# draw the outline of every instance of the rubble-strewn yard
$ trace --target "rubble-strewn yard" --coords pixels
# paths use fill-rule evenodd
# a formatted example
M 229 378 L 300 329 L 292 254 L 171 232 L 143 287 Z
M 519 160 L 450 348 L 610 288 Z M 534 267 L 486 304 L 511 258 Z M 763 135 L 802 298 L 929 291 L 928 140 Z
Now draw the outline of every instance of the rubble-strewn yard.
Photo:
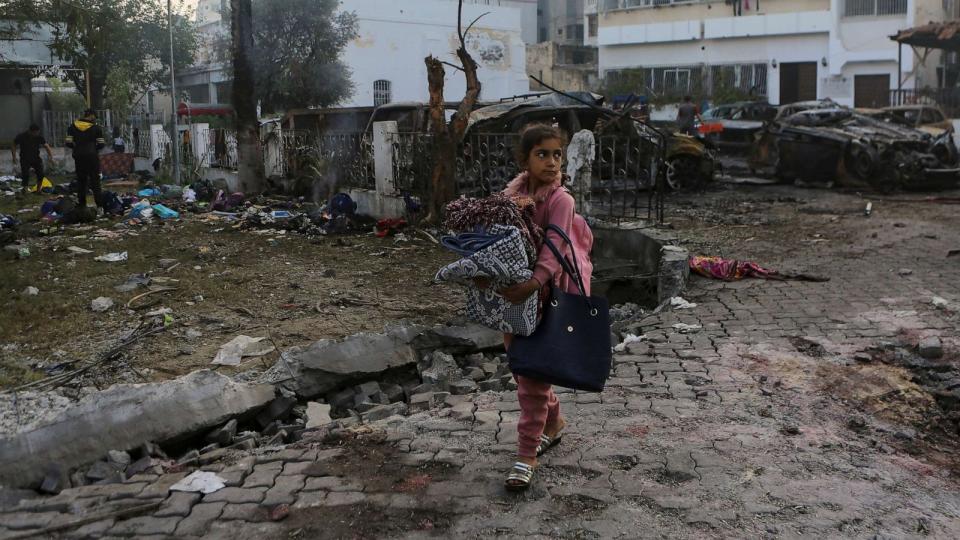
M 421 234 L 407 235 L 405 241 L 377 238 L 368 233 L 309 237 L 296 234 L 258 234 L 234 230 L 228 222 L 185 216 L 182 221 L 116 228 L 117 220 L 103 220 L 87 225 L 73 225 L 49 235 L 41 235 L 38 207 L 45 198 L 29 195 L 25 202 L 30 212 L 18 214 L 14 197 L 0 199 L 0 213 L 12 213 L 27 223 L 18 231 L 31 255 L 19 260 L 15 251 L 5 250 L 0 271 L 4 309 L 0 313 L 0 388 L 7 388 L 71 369 L 76 363 L 94 359 L 139 326 L 163 319 L 145 314 L 169 307 L 172 321 L 166 329 L 124 348 L 119 357 L 84 383 L 103 387 L 118 381 L 137 382 L 167 379 L 209 366 L 221 346 L 240 334 L 271 338 L 281 349 L 323 338 L 340 337 L 363 331 L 381 331 L 387 322 L 405 319 L 423 324 L 449 320 L 459 307 L 457 290 L 431 285 L 434 271 L 454 258 Z M 123 293 L 115 289 L 136 274 L 146 274 L 151 282 Z M 258 365 L 271 366 L 278 353 L 244 359 L 243 370 Z M 105 312 L 93 312 L 91 302 L 100 296 L 113 299 L 113 306 Z M 112 252 L 127 252 L 127 261 L 101 263 L 93 258 Z M 125 304 L 154 287 L 176 288 L 138 299 L 131 310 Z M 37 287 L 37 295 L 25 294 L 26 287 Z M 92 253 L 74 254 L 72 246 Z
M 40 293 L 21 297 L 28 275 L 16 273 L 10 291 L 16 304 L 45 301 L 46 281 L 74 279 L 44 265 L 72 260 L 98 283 L 67 304 L 90 326 L 87 348 L 136 325 L 142 312 L 170 306 L 174 320 L 164 331 L 141 339 L 116 365 L 129 365 L 157 380 L 209 365 L 219 346 L 239 334 L 274 337 L 283 352 L 245 359 L 243 369 L 273 366 L 265 374 L 282 378 L 277 397 L 252 417 L 218 423 L 189 441 L 106 452 L 79 483 L 103 476 L 99 483 L 67 487 L 51 498 L 24 491 L 0 491 L 0 538 L 28 533 L 67 537 L 141 536 L 278 538 L 403 537 L 717 538 L 736 537 L 953 537 L 960 524 L 957 496 L 960 407 L 958 312 L 960 293 L 957 194 L 878 196 L 780 186 L 718 185 L 705 192 L 673 195 L 665 217 L 689 252 L 755 261 L 769 268 L 828 277 L 826 282 L 756 280 L 725 282 L 691 276 L 682 303 L 637 322 L 642 335 L 614 356 L 614 373 L 601 395 L 559 391 L 568 426 L 562 443 L 543 457 L 530 492 L 511 496 L 501 486 L 516 448 L 517 396 L 508 386 L 494 335 L 463 348 L 464 339 L 400 327 L 395 342 L 382 336 L 356 336 L 338 344 L 316 339 L 374 330 L 402 317 L 427 324 L 448 321 L 460 304 L 454 290 L 426 285 L 446 255 L 425 237 L 411 234 L 407 243 L 362 236 L 304 238 L 252 234 L 189 219 L 180 224 L 139 228 L 139 235 L 115 240 L 39 239 L 26 260 L 9 259 L 9 266 L 53 275 L 33 281 Z M 178 292 L 156 294 L 161 303 L 128 314 L 121 306 L 137 293 L 112 290 L 134 272 L 181 279 Z M 217 474 L 226 486 L 206 495 L 168 491 L 195 470 Z M 5 337 L 37 347 L 64 348 L 71 338 L 45 346 L 39 325 L 35 335 Z M 94 263 L 92 256 L 126 249 L 131 257 L 126 263 Z M 97 315 L 87 308 L 96 296 L 112 296 L 115 307 Z M 330 405 L 298 404 L 290 392 L 308 394 Z M 410 368 L 378 374 L 366 371 L 379 363 Z M 356 379 L 330 392 L 331 379 L 344 373 Z M 94 255 L 66 255 L 69 244 L 92 250 Z M 162 272 L 160 258 L 178 259 L 180 266 Z M 358 351 L 356 366 L 343 361 L 348 351 Z M 181 347 L 196 347 L 192 355 L 172 357 Z M 57 318 L 57 328 L 74 329 Z

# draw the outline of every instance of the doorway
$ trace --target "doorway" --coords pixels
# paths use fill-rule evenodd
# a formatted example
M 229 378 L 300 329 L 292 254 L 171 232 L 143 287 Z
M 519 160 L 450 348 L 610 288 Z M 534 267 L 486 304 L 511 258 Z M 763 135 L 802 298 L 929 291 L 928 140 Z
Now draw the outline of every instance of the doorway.
M 803 101 L 809 101 L 817 99 L 817 62 L 797 62 L 793 63 L 780 63 L 780 105 Z
M 854 107 L 859 108 L 880 108 L 889 106 L 890 102 L 889 98 L 890 94 L 890 74 L 875 74 L 873 75 L 855 75 L 854 80 Z

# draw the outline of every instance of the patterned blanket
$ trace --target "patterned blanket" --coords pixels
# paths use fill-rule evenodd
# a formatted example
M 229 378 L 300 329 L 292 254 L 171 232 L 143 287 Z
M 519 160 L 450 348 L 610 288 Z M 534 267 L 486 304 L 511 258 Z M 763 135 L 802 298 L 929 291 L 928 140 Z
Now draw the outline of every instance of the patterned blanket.
M 466 313 L 468 318 L 486 327 L 506 333 L 528 336 L 535 330 L 538 320 L 539 294 L 532 294 L 523 304 L 513 305 L 496 292 L 500 288 L 530 279 L 532 274 L 520 229 L 513 226 L 494 225 L 487 231 L 492 235 L 504 237 L 500 240 L 440 269 L 434 281 L 453 283 L 468 286 Z M 474 278 L 488 278 L 492 285 L 485 289 L 477 288 Z

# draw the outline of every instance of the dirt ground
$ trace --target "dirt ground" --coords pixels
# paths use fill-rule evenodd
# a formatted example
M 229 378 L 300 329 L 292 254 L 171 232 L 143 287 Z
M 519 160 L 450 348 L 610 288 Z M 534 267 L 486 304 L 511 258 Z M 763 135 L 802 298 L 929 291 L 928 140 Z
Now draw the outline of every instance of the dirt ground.
M 404 319 L 425 324 L 451 320 L 461 304 L 458 290 L 430 283 L 436 269 L 454 258 L 421 233 L 409 233 L 404 240 L 380 239 L 367 232 L 336 236 L 307 236 L 235 229 L 233 224 L 201 214 L 185 214 L 180 221 L 126 227 L 114 218 L 47 231 L 39 216 L 39 206 L 47 197 L 30 195 L 21 201 L 9 196 L 0 200 L 0 212 L 14 214 L 25 223 L 16 234 L 30 248 L 31 256 L 20 260 L 11 250 L 1 253 L 0 280 L 5 307 L 0 314 L 0 388 L 8 388 L 63 372 L 97 358 L 138 329 L 163 324 L 161 318 L 146 314 L 169 307 L 172 320 L 165 329 L 127 346 L 119 357 L 105 364 L 83 383 L 102 387 L 117 382 L 137 382 L 172 378 L 209 365 L 220 346 L 241 334 L 272 339 L 279 349 L 366 331 L 381 331 L 386 324 Z M 909 195 L 885 196 L 778 185 L 739 185 L 719 183 L 704 191 L 670 194 L 665 218 L 691 253 L 746 258 L 787 271 L 830 275 L 828 261 L 807 256 L 817 244 L 844 245 L 843 257 L 857 257 L 869 250 L 881 249 L 908 233 L 903 219 L 892 221 L 884 216 L 922 211 L 929 220 L 955 212 L 958 206 L 921 201 L 927 196 Z M 175 288 L 137 299 L 129 309 L 127 303 L 150 288 L 119 292 L 113 288 L 137 273 L 152 277 L 152 287 Z M 273 364 L 277 351 L 262 357 L 247 358 L 239 368 L 218 368 L 227 373 Z M 90 302 L 101 295 L 111 298 L 115 305 L 105 313 L 92 312 Z M 114 263 L 94 261 L 94 256 L 126 251 L 129 260 Z M 93 252 L 77 255 L 66 249 L 73 246 Z M 29 285 L 41 291 L 35 297 L 23 293 Z M 173 267 L 162 268 L 161 259 L 174 259 Z M 872 216 L 863 215 L 867 202 L 872 202 Z M 936 197 L 952 197 L 957 193 L 938 193 Z
M 9 196 L 0 200 L 0 212 L 14 214 L 25 223 L 16 234 L 29 248 L 31 256 L 20 260 L 14 252 L 4 250 L 0 267 L 3 309 L 0 314 L 0 388 L 8 388 L 65 371 L 101 355 L 135 330 L 163 324 L 163 317 L 146 315 L 164 307 L 172 310 L 165 329 L 133 343 L 86 382 L 101 387 L 118 381 L 137 382 L 170 378 L 209 366 L 220 346 L 241 334 L 272 339 L 280 350 L 324 338 L 336 338 L 364 331 L 382 331 L 386 323 L 404 319 L 420 323 L 436 323 L 454 318 L 460 303 L 457 289 L 431 284 L 435 271 L 454 258 L 421 233 L 407 234 L 404 241 L 377 238 L 370 231 L 337 236 L 261 233 L 234 229 L 232 224 L 199 215 L 183 215 L 181 220 L 128 227 L 119 225 L 119 219 L 102 219 L 90 225 L 73 225 L 45 234 L 46 223 L 39 221 L 39 205 L 47 198 L 31 195 L 20 202 Z M 136 273 L 152 277 L 151 287 L 174 288 L 128 302 L 151 289 L 143 286 L 126 293 L 113 289 Z M 219 368 L 226 373 L 275 363 L 277 351 L 258 358 L 246 358 L 239 368 Z M 100 296 L 110 297 L 115 305 L 105 313 L 92 312 L 91 301 Z M 94 257 L 114 252 L 128 252 L 128 261 L 99 263 Z M 91 254 L 74 254 L 67 249 L 72 246 L 90 250 Z M 29 285 L 40 290 L 34 297 L 23 292 Z

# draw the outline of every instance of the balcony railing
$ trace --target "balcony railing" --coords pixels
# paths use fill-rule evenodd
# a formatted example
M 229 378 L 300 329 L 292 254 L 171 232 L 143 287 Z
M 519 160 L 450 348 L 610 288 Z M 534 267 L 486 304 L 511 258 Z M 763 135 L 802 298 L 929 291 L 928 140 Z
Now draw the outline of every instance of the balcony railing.
M 600 0 L 599 11 L 608 11 L 629 9 L 651 7 L 656 7 L 680 4 L 689 4 L 701 2 L 704 0 Z
M 891 90 L 890 95 L 890 103 L 892 106 L 905 105 L 935 105 L 941 107 L 940 108 L 948 118 L 955 118 L 960 117 L 960 88 L 944 88 L 938 89 L 929 88 L 925 89 L 911 89 Z
M 866 17 L 896 15 L 907 14 L 908 0 L 845 0 L 843 17 L 858 17 L 862 16 Z

